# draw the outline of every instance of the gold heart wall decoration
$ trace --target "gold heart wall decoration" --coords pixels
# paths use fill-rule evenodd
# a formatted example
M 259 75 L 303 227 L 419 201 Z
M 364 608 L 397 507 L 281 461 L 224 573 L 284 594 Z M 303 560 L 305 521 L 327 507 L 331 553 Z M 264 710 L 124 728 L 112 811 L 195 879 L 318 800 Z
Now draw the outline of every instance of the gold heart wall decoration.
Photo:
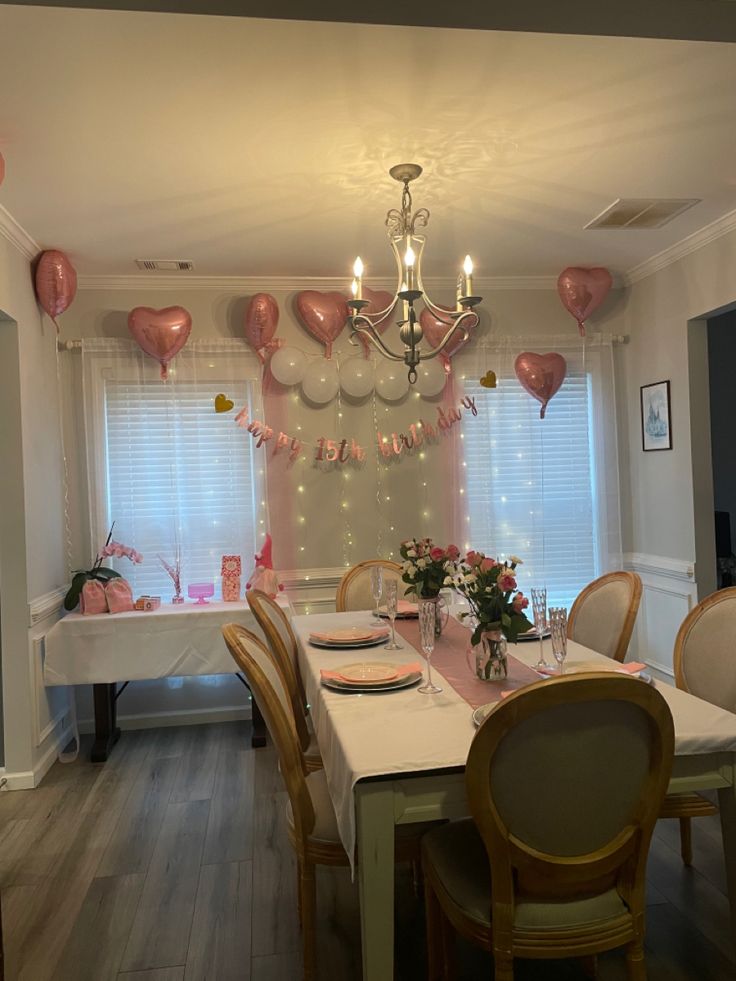
M 234 402 L 226 397 L 222 392 L 216 395 L 214 402 L 216 413 L 223 413 L 228 412 L 234 408 Z

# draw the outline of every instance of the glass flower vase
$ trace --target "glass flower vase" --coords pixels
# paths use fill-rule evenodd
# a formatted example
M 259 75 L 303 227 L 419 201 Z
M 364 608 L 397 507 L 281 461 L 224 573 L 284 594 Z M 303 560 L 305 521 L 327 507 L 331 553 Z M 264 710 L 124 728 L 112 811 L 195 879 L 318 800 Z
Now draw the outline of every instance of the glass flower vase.
M 484 681 L 501 681 L 506 679 L 508 671 L 507 660 L 507 642 L 501 631 L 486 631 L 481 636 L 479 643 L 470 647 L 470 668 L 478 679 Z

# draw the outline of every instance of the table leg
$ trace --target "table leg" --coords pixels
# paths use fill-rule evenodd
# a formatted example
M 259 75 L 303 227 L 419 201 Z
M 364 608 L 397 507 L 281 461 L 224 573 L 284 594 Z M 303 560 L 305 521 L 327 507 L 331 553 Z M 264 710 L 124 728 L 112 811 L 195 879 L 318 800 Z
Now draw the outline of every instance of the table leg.
M 719 789 L 718 793 L 727 882 L 732 928 L 732 936 L 736 950 L 736 764 L 732 771 L 732 782 L 729 786 Z
M 357 854 L 361 920 L 363 981 L 392 981 L 394 974 L 394 797 L 391 782 L 356 784 Z
M 251 713 L 252 729 L 251 746 L 254 748 L 260 748 L 266 746 L 266 729 L 265 722 L 245 676 L 237 671 L 236 676 L 246 688 L 249 692 L 251 700 Z
M 106 761 L 113 746 L 120 737 L 120 730 L 116 724 L 116 683 L 106 684 L 93 684 L 94 709 L 95 717 L 95 739 L 91 753 L 91 761 L 95 763 Z

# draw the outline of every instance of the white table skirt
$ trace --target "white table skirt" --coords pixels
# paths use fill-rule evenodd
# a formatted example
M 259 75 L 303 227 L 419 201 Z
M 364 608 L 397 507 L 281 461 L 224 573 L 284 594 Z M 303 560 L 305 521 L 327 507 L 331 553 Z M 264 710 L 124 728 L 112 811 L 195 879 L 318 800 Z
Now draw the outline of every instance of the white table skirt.
M 293 617 L 292 621 L 299 640 L 300 666 L 323 759 L 330 793 L 335 807 L 341 839 L 352 862 L 356 846 L 355 788 L 356 782 L 387 774 L 420 774 L 424 771 L 464 766 L 475 731 L 470 706 L 434 668 L 433 676 L 444 692 L 433 696 L 420 694 L 413 688 L 389 693 L 361 695 L 331 691 L 320 685 L 320 670 L 358 661 L 389 660 L 400 664 L 422 659 L 421 655 L 398 635 L 403 651 L 387 653 L 382 646 L 355 651 L 327 650 L 309 645 L 309 632 L 352 625 L 365 626 L 372 620 L 368 611 Z M 736 716 L 671 686 L 659 683 L 658 687 L 673 713 L 677 757 L 736 750 Z M 572 641 L 568 645 L 567 665 L 598 660 L 610 666 L 610 660 Z M 532 667 L 538 657 L 538 644 L 509 645 L 510 653 Z M 553 661 L 547 641 L 547 661 Z M 493 685 L 489 685 L 489 701 L 493 699 Z
M 179 605 L 165 604 L 155 611 L 92 615 L 68 614 L 51 628 L 45 639 L 44 683 L 48 686 L 109 683 L 179 676 L 230 674 L 237 672 L 236 666 L 222 638 L 221 627 L 235 621 L 262 636 L 246 601 L 233 602 L 214 602 L 200 606 L 190 602 Z M 290 611 L 288 599 L 280 595 L 279 602 L 285 610 Z

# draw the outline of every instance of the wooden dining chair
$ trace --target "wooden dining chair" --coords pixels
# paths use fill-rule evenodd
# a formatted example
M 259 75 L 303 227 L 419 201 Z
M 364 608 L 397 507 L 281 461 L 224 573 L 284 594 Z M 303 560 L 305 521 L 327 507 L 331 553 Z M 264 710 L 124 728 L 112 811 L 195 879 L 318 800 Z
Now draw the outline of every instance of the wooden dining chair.
M 568 638 L 586 647 L 620 662 L 624 661 L 629 645 L 641 599 L 642 585 L 640 577 L 634 572 L 615 571 L 604 575 L 587 585 L 575 599 L 568 618 Z
M 736 712 L 736 586 L 712 594 L 696 605 L 681 624 L 675 642 L 673 657 L 676 686 L 730 712 Z M 691 818 L 717 814 L 717 806 L 698 792 L 667 795 L 660 816 L 664 818 L 678 818 L 680 823 L 681 854 L 684 864 L 692 865 L 692 839 Z
M 279 605 L 262 591 L 250 589 L 246 593 L 246 599 L 267 641 L 268 647 L 282 673 L 292 706 L 296 730 L 308 771 L 320 769 L 323 764 L 315 733 L 308 720 L 307 702 L 298 664 L 298 649 L 297 640 L 286 615 Z
M 360 562 L 348 570 L 343 576 L 338 586 L 336 596 L 336 612 L 343 612 L 353 610 L 370 610 L 375 608 L 375 602 L 372 597 L 370 576 L 372 567 L 381 567 L 384 571 L 384 578 L 389 577 L 401 580 L 402 568 L 400 564 L 389 560 L 379 559 L 373 559 Z
M 538 682 L 502 700 L 482 724 L 471 746 L 466 767 L 466 787 L 472 820 L 458 821 L 427 833 L 422 844 L 430 981 L 452 976 L 452 930 L 493 952 L 496 981 L 513 981 L 513 958 L 593 958 L 597 953 L 625 945 L 629 979 L 644 981 L 645 869 L 650 840 L 670 776 L 674 747 L 674 727 L 667 703 L 655 688 L 631 677 L 599 673 Z
M 350 862 L 339 837 L 337 821 L 324 770 L 307 771 L 294 720 L 291 699 L 284 683 L 282 673 L 262 642 L 252 633 L 239 624 L 227 624 L 222 630 L 226 644 L 239 669 L 245 677 L 260 707 L 278 754 L 279 766 L 288 794 L 287 816 L 290 839 L 297 857 L 299 915 L 303 941 L 304 980 L 314 981 L 316 974 L 315 921 L 316 917 L 316 865 L 347 866 Z M 395 857 L 397 862 L 419 860 L 421 835 L 436 824 L 416 824 L 396 826 Z

